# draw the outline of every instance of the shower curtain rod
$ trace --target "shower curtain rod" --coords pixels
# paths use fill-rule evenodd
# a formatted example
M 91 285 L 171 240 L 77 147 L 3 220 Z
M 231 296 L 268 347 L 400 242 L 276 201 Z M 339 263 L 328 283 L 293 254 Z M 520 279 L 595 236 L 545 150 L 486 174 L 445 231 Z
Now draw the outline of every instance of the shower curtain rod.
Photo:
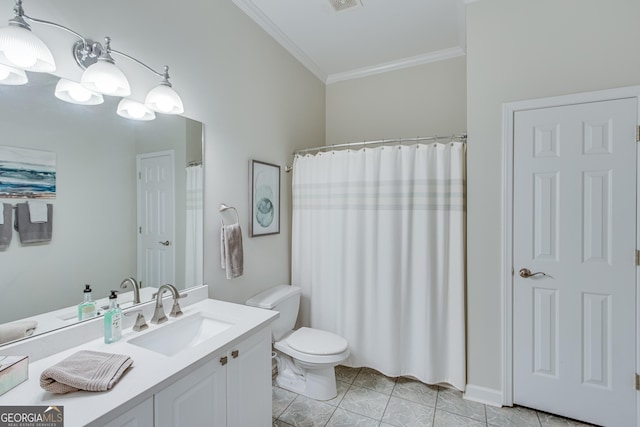
M 375 144 L 391 144 L 395 143 L 399 144 L 426 141 L 437 142 L 441 140 L 457 141 L 465 143 L 467 142 L 467 136 L 466 132 L 461 134 L 445 136 L 434 136 L 410 138 L 386 139 L 371 141 L 352 142 L 340 144 L 329 145 L 297 150 L 294 151 L 294 155 L 315 151 L 322 151 L 340 148 L 347 148 L 357 146 L 363 146 Z

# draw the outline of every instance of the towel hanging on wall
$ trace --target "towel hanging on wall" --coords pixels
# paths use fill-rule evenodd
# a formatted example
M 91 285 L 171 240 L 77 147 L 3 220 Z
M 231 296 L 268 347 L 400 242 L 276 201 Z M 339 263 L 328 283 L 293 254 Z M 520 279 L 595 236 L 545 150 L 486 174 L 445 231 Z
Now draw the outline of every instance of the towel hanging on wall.
M 221 222 L 220 236 L 221 268 L 226 271 L 226 275 L 227 279 L 233 279 L 239 277 L 243 274 L 243 255 L 242 236 L 238 213 L 235 208 L 222 203 L 219 209 L 220 213 L 229 210 L 233 210 L 235 214 L 236 223 L 228 225 L 224 225 L 224 221 Z
M 227 279 L 233 279 L 239 277 L 243 274 L 243 256 L 242 235 L 240 225 L 236 223 L 236 224 L 227 225 L 221 224 L 221 266 L 226 272 Z

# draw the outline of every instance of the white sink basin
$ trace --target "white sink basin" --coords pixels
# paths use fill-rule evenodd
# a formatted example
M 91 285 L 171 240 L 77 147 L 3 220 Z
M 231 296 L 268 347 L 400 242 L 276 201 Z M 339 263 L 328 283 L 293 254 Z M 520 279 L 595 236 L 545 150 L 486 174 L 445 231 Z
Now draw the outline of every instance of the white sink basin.
M 206 313 L 200 312 L 195 314 L 175 320 L 172 318 L 160 327 L 142 335 L 130 339 L 128 343 L 168 356 L 172 356 L 179 353 L 184 350 L 194 347 L 219 334 L 233 326 L 234 324 L 217 319 Z

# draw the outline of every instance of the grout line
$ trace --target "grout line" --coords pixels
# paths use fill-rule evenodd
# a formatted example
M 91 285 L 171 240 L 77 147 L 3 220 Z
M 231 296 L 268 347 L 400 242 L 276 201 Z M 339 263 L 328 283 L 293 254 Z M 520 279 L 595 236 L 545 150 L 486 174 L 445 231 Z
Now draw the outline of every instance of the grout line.
M 484 406 L 485 421 L 485 425 L 489 426 L 488 425 L 488 419 L 487 410 L 487 406 L 485 403 Z

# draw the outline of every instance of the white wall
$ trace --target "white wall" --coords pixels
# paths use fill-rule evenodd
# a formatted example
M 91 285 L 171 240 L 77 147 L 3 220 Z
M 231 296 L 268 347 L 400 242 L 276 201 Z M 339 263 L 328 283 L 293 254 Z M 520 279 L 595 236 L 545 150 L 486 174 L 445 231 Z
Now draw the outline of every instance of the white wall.
M 640 14 L 640 2 L 627 0 L 537 0 L 483 0 L 467 6 L 467 46 L 468 130 L 469 134 L 468 161 L 468 383 L 500 393 L 502 388 L 501 309 L 500 257 L 501 217 L 501 170 L 502 104 L 507 102 L 640 84 L 640 51 L 637 46 L 640 35 L 637 19 Z
M 174 87 L 181 95 L 185 105 L 185 116 L 204 122 L 205 146 L 205 249 L 205 281 L 210 285 L 210 296 L 242 303 L 250 296 L 272 285 L 290 282 L 290 223 L 288 215 L 282 215 L 280 235 L 248 239 L 248 163 L 253 158 L 283 166 L 292 162 L 291 154 L 296 148 L 324 144 L 325 86 L 230 1 L 201 1 L 189 0 L 172 4 L 160 4 L 153 0 L 97 2 L 43 0 L 25 4 L 27 14 L 56 21 L 96 40 L 107 34 L 112 38 L 112 47 L 133 55 L 157 69 L 169 64 Z M 218 206 L 222 201 L 238 209 L 244 230 L 245 275 L 229 282 L 220 268 Z M 140 100 L 158 79 L 137 65 L 115 57 L 119 65 L 128 76 L 134 89 L 133 97 Z M 34 31 L 61 39 L 54 51 L 56 57 L 63 58 L 74 38 L 35 24 Z M 290 212 L 290 178 L 282 173 L 282 212 Z M 80 73 L 72 63 L 59 61 L 60 74 L 79 77 Z M 7 3 L 7 15 L 11 6 Z
M 465 57 L 451 59 L 362 78 L 335 83 L 327 86 L 326 95 L 326 145 L 359 141 L 439 135 L 448 135 L 466 131 L 466 62 Z

